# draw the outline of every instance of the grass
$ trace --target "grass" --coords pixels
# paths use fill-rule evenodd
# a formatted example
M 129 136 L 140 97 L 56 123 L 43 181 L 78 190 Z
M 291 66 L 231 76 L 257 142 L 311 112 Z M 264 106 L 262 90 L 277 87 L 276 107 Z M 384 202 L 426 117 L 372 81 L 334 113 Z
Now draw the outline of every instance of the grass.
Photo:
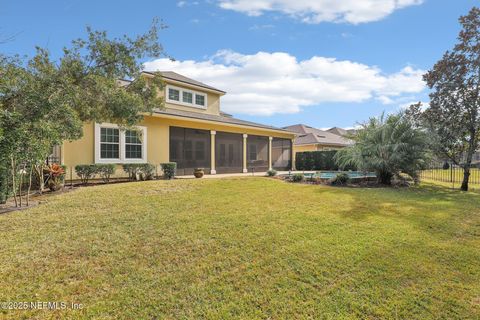
M 423 319 L 479 319 L 480 312 L 480 194 L 459 192 L 431 185 L 408 189 L 357 189 L 291 184 L 268 178 L 157 181 L 82 188 L 77 191 L 48 198 L 47 203 L 25 211 L 0 215 L 0 301 L 51 301 L 82 303 L 81 310 L 0 310 L 1 319 L 41 319 L 58 318 L 81 319 Z

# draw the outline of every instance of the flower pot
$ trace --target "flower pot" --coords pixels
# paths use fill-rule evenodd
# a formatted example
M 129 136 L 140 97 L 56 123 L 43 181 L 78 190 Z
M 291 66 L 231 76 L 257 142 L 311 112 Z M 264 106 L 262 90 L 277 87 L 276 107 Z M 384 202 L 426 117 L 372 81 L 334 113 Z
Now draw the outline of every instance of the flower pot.
M 202 168 L 198 168 L 194 169 L 194 176 L 197 178 L 202 178 L 204 175 L 204 169 Z

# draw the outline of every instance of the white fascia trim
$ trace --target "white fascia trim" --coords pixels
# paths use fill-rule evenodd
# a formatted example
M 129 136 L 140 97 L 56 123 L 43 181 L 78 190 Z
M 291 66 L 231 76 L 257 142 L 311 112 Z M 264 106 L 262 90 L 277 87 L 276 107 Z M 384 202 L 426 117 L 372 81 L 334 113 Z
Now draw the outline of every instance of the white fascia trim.
M 142 159 L 126 159 L 125 136 L 125 131 L 120 129 L 119 136 L 119 151 L 120 159 L 102 159 L 100 156 L 100 146 L 101 128 L 112 128 L 119 129 L 119 125 L 108 123 L 95 123 L 94 146 L 95 163 L 102 164 L 117 164 L 140 163 L 146 163 L 148 158 L 147 157 L 147 128 L 143 126 L 136 126 L 134 127 L 142 132 Z
M 168 103 L 180 105 L 199 109 L 206 110 L 208 105 L 208 103 L 207 99 L 208 95 L 205 93 L 200 92 L 193 90 L 175 86 L 169 85 L 167 85 L 165 91 L 165 101 Z M 169 89 L 174 89 L 179 91 L 179 101 L 169 99 Z M 192 94 L 192 103 L 183 102 L 183 92 L 188 92 Z M 195 103 L 196 99 L 196 95 L 200 95 L 204 97 L 205 104 L 204 106 L 198 105 Z

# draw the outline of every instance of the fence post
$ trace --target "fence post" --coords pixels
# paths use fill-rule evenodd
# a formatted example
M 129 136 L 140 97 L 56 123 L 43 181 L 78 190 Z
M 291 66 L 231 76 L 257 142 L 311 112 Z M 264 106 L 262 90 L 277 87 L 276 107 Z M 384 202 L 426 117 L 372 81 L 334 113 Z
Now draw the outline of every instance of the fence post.
M 453 171 L 454 173 L 453 162 L 450 167 L 451 169 L 451 175 L 452 189 L 454 189 L 454 176 Z

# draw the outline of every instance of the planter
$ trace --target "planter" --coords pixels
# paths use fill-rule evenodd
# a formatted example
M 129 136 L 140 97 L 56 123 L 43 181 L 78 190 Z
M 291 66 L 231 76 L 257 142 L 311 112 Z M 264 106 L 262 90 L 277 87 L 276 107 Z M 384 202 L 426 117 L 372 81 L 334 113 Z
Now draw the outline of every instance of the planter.
M 198 168 L 194 169 L 194 176 L 197 178 L 202 178 L 204 175 L 204 169 L 202 168 Z

